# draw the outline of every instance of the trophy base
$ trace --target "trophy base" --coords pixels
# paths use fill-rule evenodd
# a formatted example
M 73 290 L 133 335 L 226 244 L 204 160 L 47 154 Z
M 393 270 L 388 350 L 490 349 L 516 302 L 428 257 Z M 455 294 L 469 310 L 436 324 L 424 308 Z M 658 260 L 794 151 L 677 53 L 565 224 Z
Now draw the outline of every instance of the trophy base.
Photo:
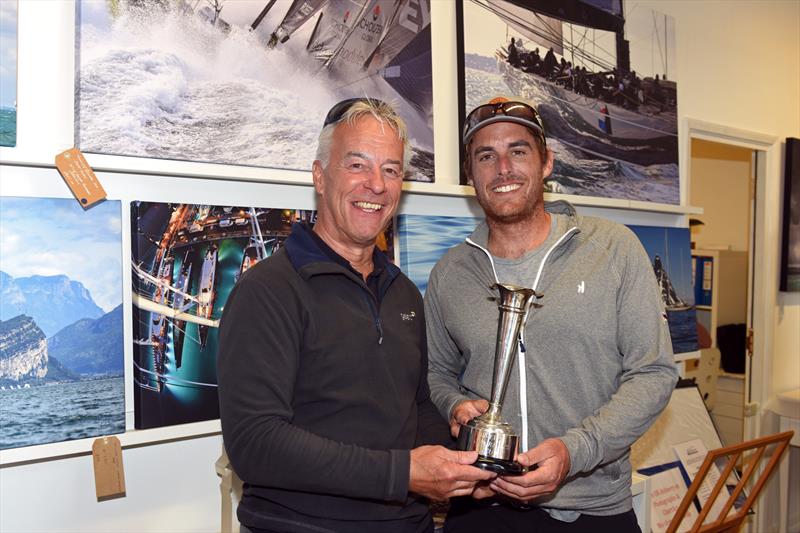
M 499 475 L 507 475 L 505 476 L 520 475 L 525 473 L 529 470 L 519 463 L 512 460 L 505 460 L 487 457 L 483 456 L 479 456 L 478 460 L 473 465 L 484 470 L 495 472 Z

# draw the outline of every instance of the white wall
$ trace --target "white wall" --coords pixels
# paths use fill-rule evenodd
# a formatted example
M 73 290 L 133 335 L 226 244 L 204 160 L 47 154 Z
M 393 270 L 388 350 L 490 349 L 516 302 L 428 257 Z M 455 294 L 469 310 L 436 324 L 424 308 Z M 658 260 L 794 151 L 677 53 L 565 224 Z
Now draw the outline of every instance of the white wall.
M 747 251 L 749 247 L 749 216 L 751 180 L 751 150 L 697 139 L 693 139 L 691 145 L 691 175 L 689 201 L 691 205 L 703 208 L 703 213 L 691 216 L 701 221 L 705 224 L 692 227 L 692 239 L 698 249 L 718 249 L 721 245 L 736 251 Z
M 52 461 L 39 462 L 0 470 L 0 531 L 9 532 L 33 531 L 38 532 L 52 531 L 90 533 L 138 533 L 147 531 L 170 532 L 206 532 L 219 531 L 220 519 L 219 481 L 213 465 L 221 451 L 221 438 L 216 436 L 127 449 L 123 454 L 127 497 L 98 503 L 95 496 L 92 457 L 88 455 Z
M 719 124 L 781 137 L 800 137 L 800 1 L 682 1 L 662 0 L 642 3 L 675 17 L 678 49 L 678 94 L 680 115 Z M 772 366 L 774 392 L 800 388 L 800 294 L 778 293 L 776 311 L 778 318 L 774 331 L 774 348 Z M 774 243 L 780 243 L 781 198 L 773 192 L 782 190 L 782 169 L 779 175 L 773 173 L 766 176 L 770 183 L 768 204 L 773 220 L 768 239 Z M 773 274 L 777 280 L 778 272 L 776 268 Z M 771 265 L 779 264 L 776 257 Z
M 641 3 L 675 17 L 678 52 L 678 91 L 680 116 L 778 136 L 800 136 L 800 1 L 687 1 L 661 0 L 650 2 L 627 2 L 628 7 Z M 124 450 L 128 491 L 128 498 L 102 503 L 94 503 L 90 461 L 86 456 L 0 468 L 0 531 L 211 531 L 218 527 L 219 497 L 213 463 L 218 453 L 218 436 Z M 170 201 L 213 201 L 236 204 L 237 199 L 257 197 L 272 201 L 299 198 L 301 203 L 308 203 L 309 188 L 231 181 L 146 178 L 110 174 L 105 177 L 110 198 Z M 449 0 L 433 0 L 435 123 L 437 177 L 455 182 L 458 158 L 457 107 L 454 6 Z M 777 295 L 772 382 L 776 391 L 800 387 L 800 294 Z M 61 67 L 70 56 L 72 34 L 56 21 L 71 20 L 68 2 L 23 0 L 65 13 L 49 20 L 52 26 L 43 27 L 41 14 L 29 13 L 24 26 L 35 33 L 36 45 L 52 57 L 46 69 Z M 402 206 L 408 212 L 458 214 L 474 213 L 474 204 L 464 198 L 413 194 Z M 53 140 L 45 157 L 33 156 L 41 164 L 49 164 L 56 150 L 68 147 L 68 138 L 51 133 L 56 114 L 70 116 L 66 95 L 62 95 L 59 106 L 34 127 L 45 135 L 20 127 L 19 140 Z M 780 200 L 773 192 L 779 190 L 780 177 L 770 168 L 769 200 L 775 221 L 769 225 L 769 238 L 779 243 Z M 5 194 L 40 195 L 39 189 L 10 179 L 8 166 L 0 168 L 0 190 Z M 675 216 L 629 212 L 614 217 L 670 225 L 675 224 Z M 57 176 L 39 177 L 55 196 L 69 195 Z M 54 81 L 45 79 L 29 89 L 40 95 Z M 20 72 L 40 67 L 20 64 Z M 54 100 L 43 96 L 39 106 Z M 20 8 L 20 23 L 23 30 L 23 12 Z M 682 152 L 689 146 L 682 139 Z
M 800 137 L 800 1 L 682 1 L 661 0 L 643 3 L 675 17 L 678 49 L 678 88 L 679 112 L 681 116 L 778 137 Z M 800 293 L 777 293 L 783 173 L 781 166 L 766 169 L 764 188 L 766 207 L 764 226 L 766 237 L 761 244 L 768 252 L 755 258 L 759 268 L 766 269 L 766 277 L 771 277 L 770 294 L 761 295 L 775 307 L 765 310 L 775 315 L 775 326 L 765 328 L 771 350 L 760 363 L 768 371 L 763 383 L 766 400 L 775 393 L 800 387 Z M 761 531 L 777 531 L 777 492 L 774 479 L 757 504 Z M 775 417 L 763 414 L 761 433 L 776 431 Z

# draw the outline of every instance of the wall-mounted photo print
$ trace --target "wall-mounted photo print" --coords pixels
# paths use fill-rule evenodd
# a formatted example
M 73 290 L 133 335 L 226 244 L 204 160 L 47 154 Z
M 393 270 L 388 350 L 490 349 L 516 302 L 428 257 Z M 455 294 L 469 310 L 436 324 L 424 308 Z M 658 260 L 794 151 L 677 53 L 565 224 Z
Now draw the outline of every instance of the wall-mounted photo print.
M 12 147 L 16 145 L 17 103 L 17 15 L 18 4 L 17 0 L 4 0 L 0 5 L 0 146 Z
M 316 223 L 316 211 L 235 206 L 135 202 L 131 204 L 133 307 L 135 419 L 136 429 L 158 427 L 219 418 L 216 368 L 219 323 L 228 297 L 235 284 L 245 271 L 281 249 L 295 222 Z M 391 227 L 378 238 L 377 246 L 389 257 L 393 256 Z
M 800 138 L 787 138 L 785 153 L 784 192 L 780 286 L 780 291 L 795 292 L 800 291 Z
M 698 349 L 694 296 L 691 276 L 692 272 L 689 230 L 684 228 L 629 226 L 639 238 L 648 254 L 664 300 L 673 346 L 675 353 L 691 352 Z M 398 215 L 397 220 L 399 266 L 424 295 L 427 288 L 430 273 L 436 263 L 450 248 L 463 242 L 483 219 L 478 218 L 417 215 Z
M 630 8 L 624 0 L 580 1 L 459 0 L 457 4 L 461 125 L 468 111 L 498 95 L 524 98 L 538 109 L 544 123 L 548 146 L 555 154 L 555 166 L 545 185 L 548 192 L 676 204 L 680 203 L 679 188 L 675 27 L 673 18 L 639 5 Z
M 76 144 L 83 152 L 201 162 L 303 170 L 309 171 L 314 160 L 318 135 L 328 110 L 337 102 L 346 98 L 370 96 L 392 103 L 408 124 L 413 150 L 408 180 L 434 182 L 430 0 L 179 0 L 77 0 L 76 93 L 78 105 L 75 127 Z
M 689 228 L 652 227 L 630 225 L 629 227 L 638 237 L 645 249 L 653 266 L 654 273 L 660 288 L 666 311 L 674 353 L 678 354 L 698 350 L 697 320 L 695 306 L 695 294 L 692 281 L 692 261 Z
M 0 197 L 0 449 L 28 446 L 124 432 L 125 423 L 120 202 L 107 200 L 85 211 L 74 199 Z

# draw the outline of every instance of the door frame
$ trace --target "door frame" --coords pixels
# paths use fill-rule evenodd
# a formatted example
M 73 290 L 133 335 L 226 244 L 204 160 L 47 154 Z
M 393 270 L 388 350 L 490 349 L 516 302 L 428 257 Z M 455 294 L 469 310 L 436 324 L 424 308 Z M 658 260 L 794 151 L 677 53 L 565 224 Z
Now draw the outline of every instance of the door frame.
M 691 139 L 700 139 L 754 150 L 753 165 L 755 184 L 755 198 L 750 229 L 752 237 L 748 252 L 748 321 L 753 331 L 753 351 L 746 362 L 745 394 L 744 441 L 777 431 L 771 420 L 771 414 L 763 408 L 773 396 L 773 367 L 774 331 L 776 321 L 780 249 L 780 212 L 782 184 L 782 158 L 783 142 L 780 137 L 690 118 L 686 118 L 683 125 L 686 150 L 682 162 L 686 171 L 686 180 L 682 189 L 683 201 L 687 205 L 691 167 Z M 771 521 L 764 511 L 756 514 L 755 524 L 749 521 L 748 529 L 756 531 L 769 529 Z

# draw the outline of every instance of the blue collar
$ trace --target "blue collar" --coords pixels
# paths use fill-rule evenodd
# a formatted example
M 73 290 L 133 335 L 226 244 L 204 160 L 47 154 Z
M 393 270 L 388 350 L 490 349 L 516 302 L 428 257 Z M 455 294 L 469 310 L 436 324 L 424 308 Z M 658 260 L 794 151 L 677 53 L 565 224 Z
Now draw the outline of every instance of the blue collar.
M 284 245 L 292 265 L 296 271 L 308 265 L 315 263 L 327 263 L 338 264 L 342 266 L 346 265 L 354 273 L 360 277 L 344 258 L 328 247 L 328 253 L 322 249 L 315 239 L 310 226 L 304 223 L 294 223 L 290 235 Z M 375 271 L 384 268 L 391 281 L 400 273 L 400 269 L 389 261 L 385 254 L 375 247 L 372 258 Z M 335 260 L 330 254 L 333 254 L 341 260 Z

